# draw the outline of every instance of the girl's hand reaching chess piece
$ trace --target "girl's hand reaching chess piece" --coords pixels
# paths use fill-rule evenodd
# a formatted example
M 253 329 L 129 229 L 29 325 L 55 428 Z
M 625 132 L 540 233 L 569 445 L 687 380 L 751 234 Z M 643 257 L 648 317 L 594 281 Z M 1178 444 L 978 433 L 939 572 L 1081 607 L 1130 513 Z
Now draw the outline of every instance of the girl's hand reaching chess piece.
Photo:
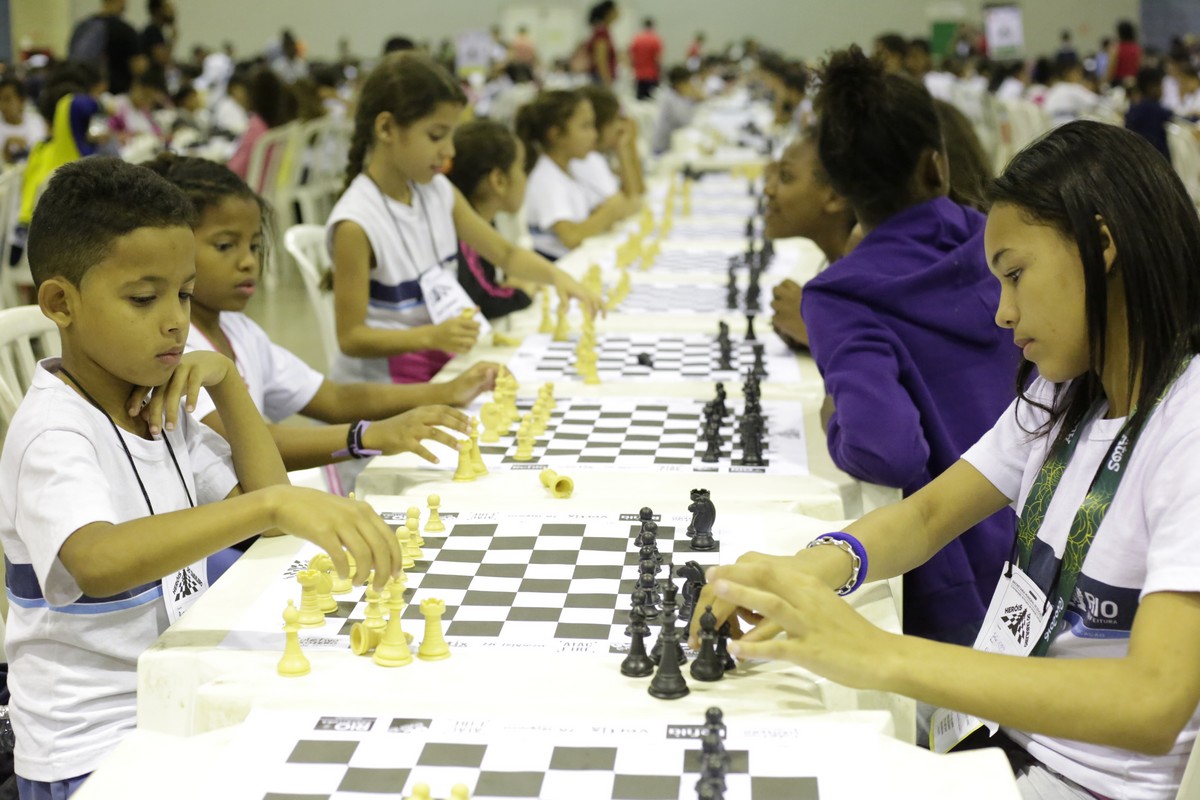
M 477 362 L 455 378 L 443 384 L 433 384 L 444 390 L 443 400 L 447 405 L 463 407 L 469 405 L 479 394 L 495 389 L 495 382 L 503 367 L 496 362 Z
M 458 439 L 443 429 L 466 435 L 469 431 L 469 418 L 463 412 L 445 405 L 431 405 L 417 408 L 371 424 L 363 433 L 363 447 L 368 450 L 377 450 L 387 455 L 403 452 L 411 452 L 432 463 L 439 463 L 439 459 L 421 443 L 427 440 L 433 440 L 453 449 L 457 447 Z
M 480 332 L 480 324 L 472 318 L 465 318 L 461 316 L 455 316 L 438 324 L 427 326 L 427 349 L 441 350 L 450 353 L 464 353 L 469 351 L 476 345 Z

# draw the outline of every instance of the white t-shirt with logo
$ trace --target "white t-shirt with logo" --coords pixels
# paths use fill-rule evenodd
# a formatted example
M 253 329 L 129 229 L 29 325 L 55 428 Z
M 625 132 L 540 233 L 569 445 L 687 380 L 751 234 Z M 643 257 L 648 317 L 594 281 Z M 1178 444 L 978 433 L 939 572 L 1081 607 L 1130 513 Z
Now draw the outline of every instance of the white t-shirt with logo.
M 1140 599 L 1154 592 L 1200 592 L 1200 548 L 1197 544 L 1197 526 L 1200 519 L 1200 359 L 1194 359 L 1149 420 L 1134 450 L 1122 459 L 1123 478 L 1089 550 L 1072 599 L 1047 656 L 1058 658 L 1122 658 L 1128 653 L 1130 632 Z M 1167 800 L 1174 798 L 1200 725 L 1200 714 L 1195 712 L 1168 755 L 1159 756 L 1005 729 L 1012 738 L 1048 767 L 1104 796 L 1126 800 Z M 1126 420 L 1098 418 L 1082 427 L 1080 441 L 1049 507 L 1033 549 L 1029 574 L 1046 592 L 1058 570 L 1071 523 L 1106 453 Z M 994 428 L 962 456 L 1006 496 L 1015 499 L 1014 508 L 1021 509 L 1052 442 L 1053 436 L 1035 438 L 1024 431 L 1037 429 L 1048 415 L 1023 401 L 1005 412 Z M 1054 387 L 1039 378 L 1028 393 L 1048 405 Z M 1129 692 L 1152 690 L 1130 686 Z
M 583 188 L 590 207 L 593 209 L 620 191 L 620 182 L 605 156 L 599 152 L 593 151 L 582 159 L 575 159 L 569 162 L 569 173 Z
M 95 522 L 121 523 L 148 516 L 148 508 L 125 452 L 106 417 L 51 372 L 58 370 L 59 358 L 42 361 L 27 394 L 13 418 L 0 457 L 0 541 L 5 553 L 10 606 L 5 644 L 9 661 L 10 713 L 16 736 L 15 766 L 18 776 L 37 781 L 58 781 L 91 772 L 136 724 L 137 659 L 169 626 L 159 580 L 105 599 L 86 598 L 57 555 L 66 540 L 78 529 Z M 167 434 L 180 468 L 178 473 L 164 442 L 121 432 L 157 515 L 190 507 L 184 485 L 197 505 L 225 498 L 237 483 L 226 441 L 189 415 L 182 413 L 176 430 Z
M 269 421 L 279 422 L 299 412 L 310 403 L 326 378 L 285 348 L 273 343 L 262 328 L 244 314 L 235 312 L 221 312 L 220 326 L 234 351 L 236 366 L 256 407 Z M 216 351 L 215 347 L 196 326 L 191 325 L 185 351 Z M 207 390 L 201 390 L 193 415 L 201 421 L 217 409 Z
M 386 196 L 366 174 L 359 174 L 333 208 L 327 224 L 327 241 L 331 253 L 334 231 L 341 222 L 352 221 L 365 230 L 375 261 L 370 276 L 369 297 L 365 323 L 369 327 L 385 329 L 404 329 L 433 324 L 418 280 L 424 271 L 436 267 L 455 277 L 457 269 L 458 238 L 453 218 L 455 199 L 453 184 L 443 175 L 438 175 L 428 184 L 414 184 L 412 204 L 407 205 Z M 354 358 L 338 352 L 331 368 L 331 377 L 338 382 L 392 382 L 387 359 Z
M 525 208 L 535 250 L 555 260 L 570 251 L 558 238 L 552 227 L 559 222 L 581 223 L 587 220 L 593 207 L 582 184 L 566 172 L 546 155 L 541 155 L 528 178 L 525 199 Z

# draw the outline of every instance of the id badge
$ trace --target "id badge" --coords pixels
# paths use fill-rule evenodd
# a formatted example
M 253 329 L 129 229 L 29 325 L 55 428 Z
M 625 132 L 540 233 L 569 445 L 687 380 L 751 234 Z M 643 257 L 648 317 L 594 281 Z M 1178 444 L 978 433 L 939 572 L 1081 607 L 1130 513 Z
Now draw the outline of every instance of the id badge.
M 440 265 L 431 268 L 422 273 L 419 278 L 419 283 L 430 317 L 435 325 L 460 315 L 463 310 L 476 307 L 465 290 L 449 272 Z M 473 319 L 480 324 L 480 336 L 490 333 L 491 326 L 481 313 L 477 311 Z
M 1029 656 L 1048 624 L 1051 612 L 1045 595 L 1032 579 L 1015 564 L 1006 564 L 973 647 L 979 651 L 1016 656 Z M 980 728 L 986 727 L 992 736 L 1000 728 L 996 723 L 980 719 L 972 715 L 939 707 L 932 717 L 930 727 L 930 749 L 939 753 L 947 753 Z
M 201 560 L 178 571 L 163 577 L 161 581 L 164 601 L 170 624 L 176 622 L 208 588 L 207 559 Z

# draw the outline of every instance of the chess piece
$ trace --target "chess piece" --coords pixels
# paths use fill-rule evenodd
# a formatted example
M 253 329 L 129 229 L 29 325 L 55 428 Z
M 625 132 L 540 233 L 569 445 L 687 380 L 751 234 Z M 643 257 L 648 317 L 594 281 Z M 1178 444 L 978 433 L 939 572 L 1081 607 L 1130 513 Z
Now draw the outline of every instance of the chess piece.
M 685 623 L 690 622 L 701 592 L 706 583 L 704 570 L 697 561 L 689 561 L 677 570 L 677 575 L 685 580 L 682 590 L 683 602 L 679 612 L 679 620 Z
M 696 660 L 692 664 L 690 670 L 692 677 L 703 682 L 711 682 L 719 680 L 724 676 L 724 664 L 716 649 L 717 632 L 716 619 L 712 612 L 712 608 L 709 604 L 700 618 L 699 649 Z
M 645 594 L 639 589 L 635 587 L 631 595 L 631 601 L 630 614 L 634 607 L 638 608 L 644 620 L 644 611 L 642 608 L 645 602 Z M 633 625 L 632 621 L 624 630 L 624 636 L 632 636 Z M 647 627 L 647 633 L 649 632 Z
M 518 338 L 507 335 L 496 329 L 492 330 L 492 345 L 495 347 L 516 347 L 520 346 L 522 340 Z
M 472 417 L 470 423 L 470 431 L 469 438 L 471 451 L 470 452 L 471 465 L 475 473 L 476 477 L 483 477 L 489 474 L 486 466 L 483 461 L 478 442 L 478 421 Z
M 651 619 L 656 618 L 660 613 L 657 607 L 661 601 L 657 581 L 655 577 L 656 567 L 652 561 L 639 562 L 639 575 L 635 587 L 643 592 L 645 599 L 643 606 L 643 613 L 646 618 Z
M 483 429 L 481 440 L 485 443 L 495 443 L 500 441 L 503 414 L 498 404 L 494 402 L 484 403 L 480 410 L 480 418 L 483 424 Z
M 539 334 L 549 334 L 553 332 L 554 328 L 554 324 L 551 315 L 550 305 L 551 301 L 549 289 L 543 289 L 542 293 L 541 314 L 541 318 L 538 330 Z
M 388 597 L 386 603 L 389 610 L 387 623 L 381 640 L 375 648 L 373 659 L 377 665 L 388 667 L 397 667 L 406 665 L 412 662 L 412 655 L 402 626 L 401 617 L 403 602 L 403 587 L 394 581 L 389 583 Z
M 289 599 L 283 614 L 285 635 L 286 639 L 284 652 L 277 666 L 277 671 L 281 676 L 296 677 L 308 674 L 311 670 L 310 664 L 303 652 L 300 645 L 298 636 L 300 612 L 295 608 L 293 601 Z
M 416 506 L 411 506 L 407 509 L 406 516 L 406 528 L 408 519 L 414 520 L 414 524 L 410 530 L 409 537 L 410 542 L 414 549 L 418 549 L 426 543 L 420 533 L 420 509 Z M 415 558 L 423 558 L 423 555 L 414 555 Z
M 408 554 L 414 560 L 425 558 L 424 554 L 420 548 L 418 541 L 419 536 L 418 519 L 410 516 L 406 521 L 406 546 Z M 404 568 L 410 568 L 405 562 Z
M 719 429 L 715 426 L 706 427 L 705 434 L 706 449 L 700 460 L 704 463 L 716 463 L 720 460 L 721 452 L 721 443 L 718 431 Z
M 303 627 L 322 627 L 325 623 L 325 616 L 320 607 L 318 592 L 323 573 L 314 569 L 305 569 L 297 574 L 297 581 L 302 588 L 301 602 L 298 619 L 299 625 Z
M 700 489 L 687 509 L 693 513 L 693 523 L 696 535 L 691 539 L 690 546 L 691 550 L 704 551 L 716 549 L 716 542 L 712 534 L 712 530 L 715 519 L 715 507 L 707 490 Z
M 451 787 L 450 800 L 470 800 L 468 787 L 464 784 L 456 784 Z
M 368 581 L 365 590 L 366 607 L 364 613 L 364 626 L 381 632 L 386 626 L 386 621 L 381 604 L 381 594 L 373 587 L 372 582 Z
M 571 496 L 574 487 L 573 480 L 566 476 L 561 476 L 554 471 L 549 469 L 540 471 L 539 478 L 542 485 L 551 490 L 554 498 L 567 498 Z
M 532 461 L 533 455 L 533 451 L 535 442 L 535 438 L 531 429 L 531 423 L 528 419 L 523 421 L 517 434 L 517 450 L 513 457 L 515 461 L 522 462 Z
M 557 313 L 557 321 L 553 332 L 552 339 L 555 342 L 565 342 L 569 340 L 570 330 L 568 320 L 569 300 L 560 297 Z
M 439 511 L 440 505 L 440 496 L 435 494 L 430 494 L 427 499 L 430 515 L 425 528 L 425 532 L 444 532 L 446 528 L 440 517 Z
M 723 712 L 721 708 L 715 706 L 707 709 L 705 713 L 705 726 L 706 732 L 715 733 L 719 739 L 724 739 L 726 732 L 726 726 L 723 720 Z
M 456 470 L 452 480 L 460 482 L 474 481 L 476 477 L 475 470 L 471 460 L 471 443 L 469 439 L 462 439 L 457 442 L 458 454 L 458 460 Z
M 349 576 L 353 570 L 353 566 L 346 578 L 340 578 L 334 570 L 332 559 L 327 553 L 319 553 L 311 559 L 308 565 L 310 569 L 316 569 L 325 575 L 328 580 L 328 587 L 323 579 L 319 584 L 317 590 L 318 603 L 323 613 L 328 614 L 337 610 L 337 603 L 332 594 L 348 594 L 354 587 Z
M 658 527 L 656 522 L 651 521 L 642 522 L 640 531 L 634 542 L 635 546 L 640 548 L 646 544 L 648 540 L 656 540 Z
M 428 784 L 421 783 L 413 785 L 413 792 L 408 800 L 432 800 L 431 794 L 431 790 Z
M 725 671 L 734 670 L 738 665 L 728 651 L 728 643 L 731 636 L 731 623 L 727 621 L 719 627 L 716 643 L 717 654 L 722 664 Z
M 450 650 L 443 635 L 441 624 L 441 619 L 445 611 L 445 602 L 439 599 L 427 598 L 420 603 L 420 609 L 425 621 L 424 635 L 418 651 L 418 658 L 428 661 L 442 660 L 450 656 Z
M 747 324 L 746 332 L 744 338 L 745 341 L 757 341 L 754 329 L 754 325 L 755 314 L 746 314 Z
M 649 632 L 640 604 L 635 604 L 630 613 L 630 634 L 632 639 L 629 653 L 623 661 L 620 668 L 622 674 L 628 677 L 645 677 L 654 673 L 654 665 L 648 657 L 645 646 L 645 637 Z
M 656 566 L 661 566 L 663 562 L 663 558 L 656 545 L 647 543 L 639 550 L 639 560 L 649 560 L 654 562 Z
M 686 696 L 690 691 L 683 677 L 678 656 L 681 649 L 677 650 L 677 635 L 674 630 L 673 610 L 671 610 L 664 621 L 660 641 L 664 635 L 670 637 L 664 644 L 657 670 L 648 689 L 650 695 L 660 699 L 676 699 Z
M 648 656 L 655 665 L 660 663 L 665 649 L 672 647 L 676 652 L 677 663 L 681 666 L 687 663 L 687 658 L 682 646 L 681 637 L 676 627 L 676 607 L 677 588 L 670 576 L 672 571 L 669 567 L 668 572 L 668 578 L 663 596 L 663 620 L 660 626 L 660 634 Z
M 714 409 L 719 418 L 723 419 L 730 414 L 726 403 L 727 395 L 723 382 L 717 382 L 715 385 L 715 392 Z

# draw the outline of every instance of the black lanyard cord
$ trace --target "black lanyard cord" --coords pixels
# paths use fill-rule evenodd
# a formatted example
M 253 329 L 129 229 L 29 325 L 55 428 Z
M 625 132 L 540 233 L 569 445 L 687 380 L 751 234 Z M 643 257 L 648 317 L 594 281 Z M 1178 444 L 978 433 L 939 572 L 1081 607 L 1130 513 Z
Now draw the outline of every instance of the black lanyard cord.
M 101 412 L 111 425 L 124 451 L 147 506 L 150 514 L 154 516 L 155 512 L 147 490 L 142 480 L 134 459 L 123 436 L 111 416 L 73 375 L 60 365 L 58 370 L 69 379 L 91 404 Z M 168 437 L 164 432 L 162 439 L 165 443 L 182 485 L 190 507 L 194 508 L 195 504 L 191 495 L 174 451 Z

